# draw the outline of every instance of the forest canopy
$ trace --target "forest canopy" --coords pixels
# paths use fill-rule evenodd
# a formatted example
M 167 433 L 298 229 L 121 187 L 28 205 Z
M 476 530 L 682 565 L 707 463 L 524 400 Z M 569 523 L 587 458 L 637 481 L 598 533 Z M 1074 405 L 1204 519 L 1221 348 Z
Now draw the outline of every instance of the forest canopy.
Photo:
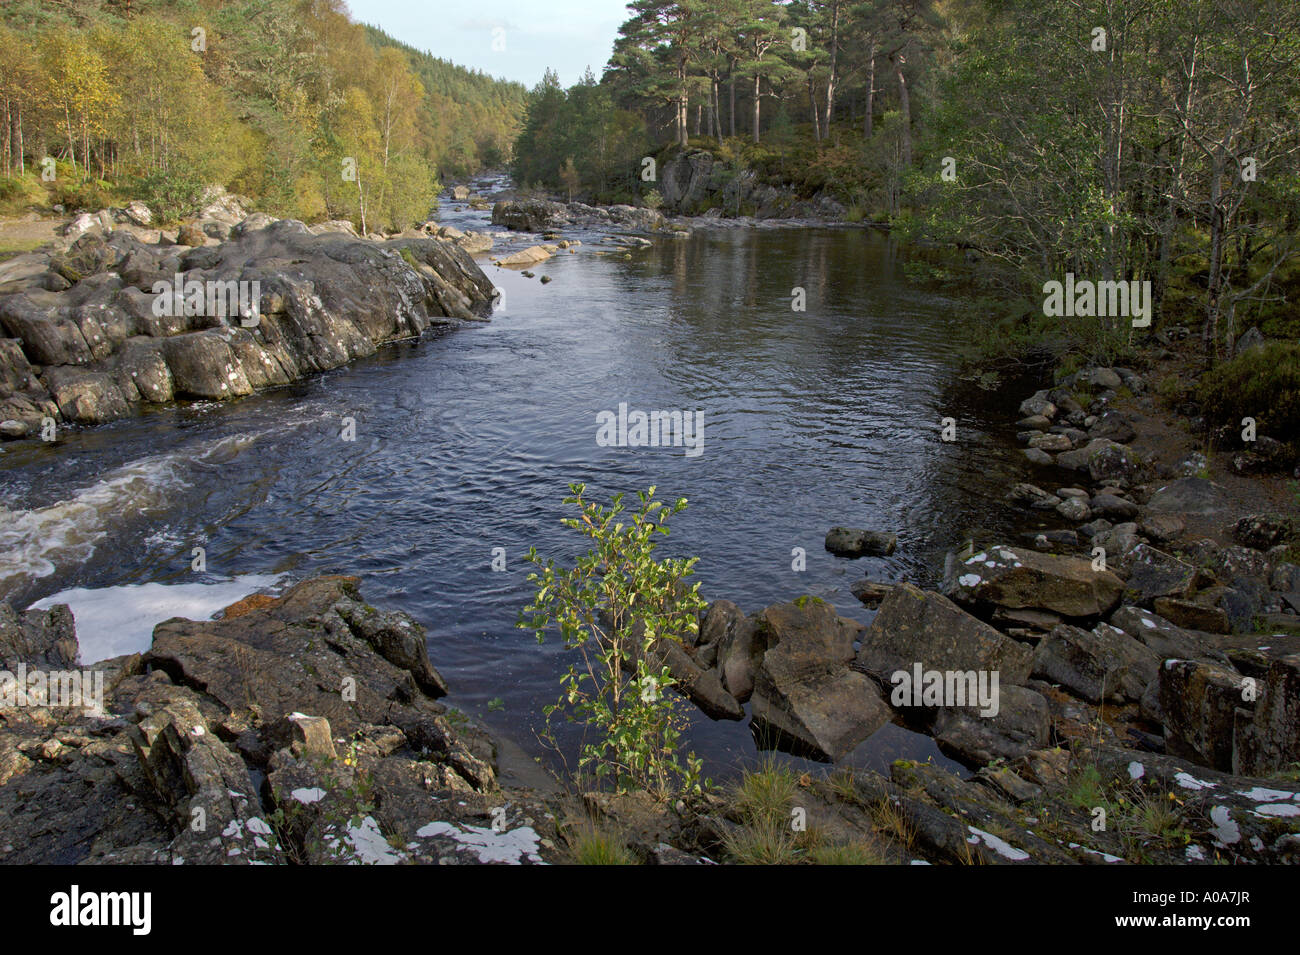
M 0 200 L 34 190 L 46 156 L 57 162 L 53 199 L 70 208 L 97 209 L 115 199 L 142 199 L 164 214 L 179 215 L 211 183 L 252 198 L 266 212 L 303 219 L 346 218 L 369 227 L 401 228 L 433 209 L 441 175 L 464 176 L 507 162 L 526 99 L 526 88 L 453 65 L 400 43 L 376 28 L 353 23 L 342 0 L 7 0 L 0 12 L 0 177 Z
M 658 202 L 661 184 L 642 175 L 646 156 L 660 168 L 684 151 L 705 151 L 732 177 L 745 170 L 805 198 L 824 194 L 845 205 L 849 221 L 877 220 L 901 235 L 965 247 L 987 264 L 1004 300 L 1032 301 L 1044 283 L 1072 273 L 1099 281 L 1150 281 L 1158 315 L 1196 316 L 1208 352 L 1224 348 L 1249 324 L 1271 322 L 1274 334 L 1300 333 L 1283 306 L 1300 292 L 1300 123 L 1300 6 L 1292 0 L 633 0 L 604 73 L 564 90 L 550 74 L 532 91 L 513 166 L 519 181 L 608 200 Z M 711 194 L 701 207 L 673 210 L 696 215 L 719 203 Z M 1121 330 L 1098 323 L 1102 338 Z

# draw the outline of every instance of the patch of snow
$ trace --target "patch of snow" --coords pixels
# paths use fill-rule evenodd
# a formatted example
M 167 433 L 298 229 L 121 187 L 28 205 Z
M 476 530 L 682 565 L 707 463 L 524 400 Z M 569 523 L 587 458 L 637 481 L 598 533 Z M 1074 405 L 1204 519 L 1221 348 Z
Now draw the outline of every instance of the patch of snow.
M 311 804 L 319 801 L 323 799 L 325 795 L 325 791 L 320 788 L 315 787 L 311 788 L 302 788 L 293 790 L 290 795 L 292 799 L 304 804 Z
M 1273 802 L 1289 800 L 1294 798 L 1300 800 L 1300 794 L 1287 791 L 1269 789 L 1261 787 L 1255 787 L 1248 791 L 1243 791 L 1238 794 L 1250 800 L 1260 802 Z
M 1223 846 L 1234 844 L 1240 841 L 1241 835 L 1239 825 L 1232 819 L 1228 808 L 1224 806 L 1216 806 L 1211 809 L 1210 818 L 1214 825 L 1212 832 L 1216 845 Z
M 416 831 L 416 836 L 422 838 L 441 836 L 450 837 L 458 843 L 457 850 L 474 852 L 482 863 L 520 864 L 525 858 L 530 862 L 541 863 L 538 834 L 528 826 L 502 832 L 497 832 L 490 828 L 456 825 L 446 822 L 434 821 Z
M 1122 858 L 1102 851 L 1076 843 L 1069 843 L 1067 848 L 1080 850 L 1086 853 L 1099 856 L 1107 863 L 1115 863 L 1124 861 Z
M 1145 774 L 1145 769 L 1142 763 L 1133 760 L 1128 766 L 1128 772 L 1131 780 L 1137 780 L 1143 778 Z
M 1196 790 L 1216 788 L 1217 784 L 1199 780 L 1187 773 L 1181 771 L 1175 774 L 1175 781 L 1180 787 L 1191 790 Z
M 981 840 L 991 849 L 1001 856 L 1013 861 L 1022 861 L 1030 858 L 1028 853 L 1007 843 L 1003 840 L 989 833 L 968 825 L 968 829 L 973 835 L 966 841 L 978 845 Z
M 384 837 L 373 817 L 367 815 L 358 826 L 348 824 L 345 838 L 352 848 L 354 857 L 348 864 L 377 865 L 395 865 L 405 861 L 404 857 L 393 848 Z
M 976 574 L 967 574 L 960 577 L 958 581 L 959 584 L 964 587 L 973 587 L 979 584 L 983 578 Z

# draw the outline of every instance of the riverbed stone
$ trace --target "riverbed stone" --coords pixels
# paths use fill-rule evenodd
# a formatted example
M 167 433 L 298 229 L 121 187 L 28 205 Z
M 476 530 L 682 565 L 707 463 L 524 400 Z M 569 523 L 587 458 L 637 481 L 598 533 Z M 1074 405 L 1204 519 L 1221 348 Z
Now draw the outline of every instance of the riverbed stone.
M 1090 509 L 1087 501 L 1076 497 L 1067 497 L 1058 504 L 1055 509 L 1058 514 L 1065 519 L 1075 523 L 1086 522 L 1090 515 Z
M 1199 574 L 1197 568 L 1146 543 L 1141 543 L 1134 548 L 1131 555 L 1127 591 L 1136 603 L 1148 606 L 1158 597 L 1172 597 L 1185 598 L 1193 592 L 1197 584 Z
M 1091 498 L 1089 506 L 1092 513 L 1115 522 L 1133 521 L 1139 514 L 1139 506 L 1132 501 L 1118 495 L 1109 493 L 1099 493 Z
M 776 646 L 766 652 L 756 676 L 752 700 L 753 730 L 761 745 L 772 746 L 814 759 L 832 761 L 842 758 L 891 719 L 891 711 L 871 678 L 842 664 L 821 662 L 787 647 Z
M 1209 605 L 1190 599 L 1170 597 L 1157 597 L 1153 604 L 1155 612 L 1179 626 L 1194 630 L 1199 630 L 1211 633 L 1226 634 L 1230 631 L 1230 623 L 1226 612 L 1217 606 Z
M 1228 667 L 1200 661 L 1171 659 L 1164 662 L 1159 672 L 1159 699 L 1167 749 L 1170 754 L 1191 759 L 1199 764 L 1227 772 L 1233 771 L 1234 738 L 1237 708 L 1245 705 L 1244 677 Z
M 1046 390 L 1042 390 L 1022 402 L 1019 409 L 1022 416 L 1032 416 L 1037 415 L 1049 419 L 1055 418 L 1058 408 L 1048 399 Z
M 836 526 L 827 533 L 825 541 L 825 549 L 840 556 L 854 557 L 869 556 L 889 556 L 894 552 L 897 542 L 897 534 Z
M 1033 662 L 1033 675 L 1065 687 L 1091 703 L 1139 701 L 1149 683 L 1156 678 L 1160 661 L 1150 649 L 1124 632 L 1107 624 L 1100 624 L 1091 631 L 1063 624 L 1057 627 L 1038 645 Z
M 1060 452 L 1069 450 L 1074 446 L 1069 437 L 1062 434 L 1033 432 L 1027 438 L 1029 447 L 1036 448 L 1051 452 Z
M 1046 700 L 1037 692 L 1022 686 L 999 686 L 999 703 L 996 715 L 984 716 L 978 707 L 941 707 L 937 714 L 933 729 L 934 738 L 942 750 L 971 766 L 983 766 L 997 759 L 1011 760 L 1046 746 L 1050 740 L 1050 716 Z
M 969 614 L 940 594 L 922 590 L 910 584 L 900 582 L 884 600 L 874 620 L 863 636 L 857 656 L 857 664 L 889 686 L 893 674 L 899 671 L 910 673 L 918 661 L 924 670 L 997 671 L 1002 685 L 1022 684 L 1028 679 L 1033 650 Z
M 1023 455 L 1033 464 L 1041 466 L 1048 466 L 1054 464 L 1054 459 L 1051 454 L 1039 448 L 1028 448 L 1022 450 Z
M 996 546 L 952 565 L 944 580 L 943 594 L 960 603 L 989 604 L 1013 608 L 1032 608 L 1055 612 L 1067 617 L 1088 617 L 1104 614 L 1117 604 L 1123 592 L 1123 582 L 1110 571 L 1096 571 L 1088 560 Z
M 1026 483 L 1017 483 L 1011 490 L 1008 495 L 1012 501 L 1038 510 L 1052 510 L 1061 502 L 1061 498 L 1034 485 Z

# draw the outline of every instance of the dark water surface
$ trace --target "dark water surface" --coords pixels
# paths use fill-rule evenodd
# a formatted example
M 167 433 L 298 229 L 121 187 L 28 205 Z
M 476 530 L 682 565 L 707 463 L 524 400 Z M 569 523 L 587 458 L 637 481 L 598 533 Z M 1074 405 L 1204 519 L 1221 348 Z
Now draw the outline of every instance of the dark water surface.
M 526 600 L 526 548 L 569 559 L 581 542 L 558 524 L 568 483 L 583 480 L 597 499 L 658 484 L 661 497 L 691 500 L 662 547 L 671 554 L 698 554 L 704 596 L 730 598 L 747 611 L 812 592 L 864 622 L 871 617 L 847 589 L 857 576 L 934 582 L 945 552 L 978 529 L 1009 534 L 1002 496 L 1019 473 L 1008 414 L 1023 393 L 1009 386 L 991 394 L 956 380 L 953 344 L 962 318 L 955 303 L 910 283 L 889 240 L 860 229 L 717 229 L 666 239 L 624 258 L 598 255 L 600 235 L 583 233 L 584 247 L 534 267 L 550 284 L 482 263 L 506 298 L 492 322 L 441 332 L 297 385 L 225 405 L 210 403 L 154 411 L 140 418 L 65 436 L 58 446 L 8 445 L 0 455 L 0 594 L 22 605 L 68 588 L 211 581 L 248 575 L 358 573 L 371 603 L 406 610 L 429 627 L 431 657 L 453 687 L 451 700 L 535 753 L 543 751 L 532 736 L 542 705 L 553 701 L 565 661 L 557 642 L 541 646 L 513 624 Z M 680 448 L 601 448 L 596 443 L 596 416 L 624 402 L 632 409 L 703 411 L 704 451 L 691 458 Z M 756 757 L 746 724 L 711 722 L 697 713 L 691 741 L 716 777 Z M 845 561 L 823 551 L 824 534 L 835 523 L 899 532 L 899 550 L 889 559 Z M 888 726 L 855 753 L 854 763 L 879 766 L 901 754 L 924 757 L 937 751 L 925 739 Z M 440 219 L 465 228 L 486 228 L 486 215 L 456 208 Z M 189 569 L 194 546 L 206 547 L 207 576 Z M 940 442 L 940 420 L 957 420 L 959 441 Z M 490 570 L 495 546 L 507 549 L 507 572 Z M 807 289 L 807 312 L 790 308 L 795 285 Z M 356 419 L 355 443 L 338 437 L 344 417 Z M 791 570 L 795 547 L 806 550 L 807 572 Z

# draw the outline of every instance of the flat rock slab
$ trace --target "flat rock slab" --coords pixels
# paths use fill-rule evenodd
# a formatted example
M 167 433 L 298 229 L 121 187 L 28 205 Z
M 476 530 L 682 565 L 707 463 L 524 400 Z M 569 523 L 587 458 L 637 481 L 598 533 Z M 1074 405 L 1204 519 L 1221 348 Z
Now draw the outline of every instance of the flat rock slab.
M 1054 612 L 1066 617 L 1092 617 L 1104 615 L 1120 601 L 1124 587 L 1123 581 L 1109 571 L 1095 570 L 1089 560 L 997 546 L 950 565 L 944 581 L 943 593 L 958 603 L 974 604 L 983 603 L 1016 609 L 1030 608 Z
M 999 672 L 999 682 L 1005 685 L 1022 684 L 1029 678 L 1032 650 L 972 616 L 939 594 L 923 591 L 910 584 L 902 583 L 895 586 L 882 603 L 874 621 L 863 636 L 857 656 L 858 665 L 888 684 L 896 671 L 911 673 L 915 664 L 920 663 L 923 670 Z
M 760 746 L 780 749 L 821 761 L 834 761 L 843 757 L 892 719 L 891 711 L 871 678 L 842 664 L 820 663 L 778 647 L 767 652 L 756 676 L 752 704 L 752 727 Z

